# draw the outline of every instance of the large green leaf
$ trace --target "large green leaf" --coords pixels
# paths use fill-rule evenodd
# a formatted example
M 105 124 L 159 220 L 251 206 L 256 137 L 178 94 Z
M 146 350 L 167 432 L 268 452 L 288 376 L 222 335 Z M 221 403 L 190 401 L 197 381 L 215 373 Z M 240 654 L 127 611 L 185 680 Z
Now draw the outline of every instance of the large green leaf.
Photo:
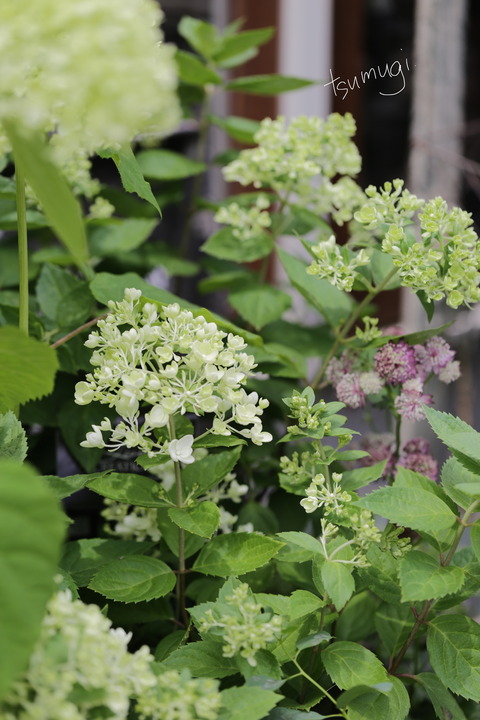
M 151 478 L 145 476 L 128 473 L 106 473 L 102 474 L 93 474 L 89 476 L 88 487 L 98 494 L 116 501 L 131 505 L 135 505 L 143 507 L 166 507 L 169 503 L 165 502 L 163 495 L 163 490 L 162 486 Z
M 110 599 L 122 602 L 133 602 L 148 601 L 165 595 L 173 589 L 176 583 L 176 576 L 167 565 L 156 558 L 140 555 L 130 555 L 104 565 L 90 581 L 89 588 Z
M 115 219 L 106 224 L 104 224 L 94 227 L 90 233 L 89 242 L 92 255 L 100 257 L 105 257 L 114 256 L 120 253 L 130 252 L 144 243 L 150 236 L 157 224 L 156 219 L 138 218 L 128 218 L 123 220 Z
M 14 152 L 15 162 L 22 168 L 25 178 L 40 202 L 43 210 L 53 229 L 58 237 L 70 252 L 77 265 L 83 266 L 88 258 L 88 251 L 84 225 L 80 206 L 64 177 L 51 160 L 46 146 L 42 137 L 31 135 L 27 137 L 20 134 L 14 123 L 4 121 L 3 126 L 7 134 Z
M 188 16 L 183 16 L 178 26 L 178 32 L 197 52 L 207 59 L 211 58 L 219 41 L 217 29 L 212 25 L 204 21 Z
M 268 27 L 243 31 L 230 36 L 222 37 L 218 47 L 212 55 L 214 63 L 223 68 L 230 68 L 246 61 L 257 55 L 259 46 L 267 42 L 274 35 L 274 28 Z
M 200 247 L 204 252 L 216 258 L 224 260 L 229 260 L 242 263 L 255 261 L 269 255 L 273 248 L 273 241 L 270 235 L 262 233 L 250 238 L 241 240 L 235 236 L 231 228 L 224 227 L 209 237 L 208 240 Z
M 480 475 L 480 434 L 463 421 L 449 414 L 435 410 L 432 408 L 425 408 L 426 416 L 433 430 L 464 466 Z
M 427 633 L 427 647 L 431 665 L 444 685 L 455 693 L 480 703 L 480 626 L 471 618 L 461 615 L 441 615 L 430 621 Z
M 294 90 L 300 89 L 315 84 L 314 81 L 301 78 L 280 75 L 278 74 L 268 74 L 264 75 L 252 75 L 245 77 L 236 78 L 228 82 L 225 89 L 253 94 L 264 95 L 275 95 Z
M 25 460 L 28 451 L 27 438 L 25 431 L 20 422 L 12 411 L 8 411 L 7 413 L 0 415 L 0 459 L 21 462 Z
M 441 479 L 443 488 L 450 498 L 464 509 L 468 508 L 472 504 L 473 500 L 472 495 L 459 488 L 470 484 L 475 487 L 478 483 L 480 478 L 478 474 L 469 470 L 454 457 L 450 457 L 443 465 L 441 473 Z
M 410 706 L 410 701 L 408 693 L 402 682 L 399 678 L 388 676 L 388 681 L 392 686 L 388 692 L 383 692 L 373 689 L 368 692 L 363 692 L 348 702 L 348 716 L 349 720 L 404 720 L 408 714 Z
M 370 651 L 359 644 L 347 641 L 339 641 L 328 646 L 322 653 L 322 660 L 327 672 L 337 686 L 341 689 L 349 689 L 359 685 L 365 685 L 370 686 L 389 681 L 386 670 L 380 660 Z
M 246 686 L 241 687 L 231 687 L 221 692 L 221 699 L 222 705 L 218 716 L 218 720 L 256 720 L 260 720 L 266 717 L 267 713 L 282 699 L 282 696 L 276 694 L 270 690 L 266 690 L 260 687 Z
M 427 672 L 416 674 L 415 678 L 425 689 L 434 707 L 438 720 L 445 720 L 446 717 L 450 720 L 467 720 L 466 716 L 454 698 L 441 681 L 435 674 Z
M 185 495 L 189 494 L 193 498 L 198 497 L 211 488 L 219 483 L 227 474 L 233 470 L 239 459 L 242 447 L 238 446 L 233 449 L 212 453 L 190 465 L 185 466 L 181 471 L 182 485 Z
M 29 467 L 5 460 L 0 460 L 0 573 L 2 580 L 2 596 L 0 604 L 0 700 L 4 695 L 10 684 L 25 668 L 38 635 L 46 604 L 54 586 L 53 579 L 56 569 L 66 522 L 56 500 L 44 484 Z
M 225 118 L 212 115 L 209 120 L 215 125 L 223 129 L 232 138 L 240 142 L 247 144 L 254 144 L 254 136 L 261 124 L 257 121 L 246 118 L 235 116 L 230 116 Z
M 144 175 L 150 178 L 163 181 L 178 180 L 197 175 L 205 171 L 206 167 L 204 163 L 194 161 L 183 155 L 168 150 L 158 149 L 140 151 L 137 157 L 140 168 Z
M 274 321 L 280 319 L 283 314 L 291 305 L 291 296 L 275 287 L 267 285 L 259 286 L 236 291 L 228 295 L 229 302 L 232 306 L 240 315 L 245 320 L 257 330 Z
M 0 366 L 1 370 L 0 389 L 0 413 L 12 409 L 31 400 L 39 398 L 52 392 L 58 363 L 55 351 L 47 345 L 26 335 L 16 327 L 10 326 L 0 327 Z
M 415 622 L 412 612 L 409 606 L 405 605 L 395 605 L 384 603 L 375 611 L 374 619 L 375 627 L 389 655 L 392 656 L 399 650 L 407 638 Z
M 340 611 L 349 600 L 355 589 L 355 582 L 352 575 L 352 567 L 340 562 L 326 560 L 321 567 L 321 576 L 324 587 L 331 599 L 336 609 Z
M 127 192 L 136 193 L 140 198 L 149 202 L 161 215 L 161 210 L 148 182 L 144 178 L 139 162 L 133 152 L 132 148 L 129 145 L 117 150 L 103 150 L 98 154 L 103 158 L 111 158 L 114 162 L 119 172 L 123 187 Z
M 94 299 L 87 284 L 65 269 L 46 263 L 42 268 L 36 285 L 36 296 L 42 313 L 53 322 L 57 328 L 78 327 L 90 318 L 94 305 Z
M 187 84 L 202 86 L 209 84 L 221 84 L 221 78 L 218 74 L 201 62 L 195 55 L 181 50 L 177 50 L 175 57 L 176 62 L 178 67 L 180 80 Z
M 419 488 L 397 487 L 393 486 L 379 489 L 359 500 L 357 504 L 397 524 L 421 531 L 428 532 L 451 527 L 456 521 L 456 517 L 448 505 L 431 493 Z
M 464 583 L 465 575 L 460 567 L 440 565 L 433 557 L 419 550 L 412 550 L 400 561 L 399 575 L 403 602 L 412 602 L 435 599 L 458 591 Z
M 335 287 L 325 280 L 311 276 L 306 273 L 307 264 L 303 261 L 278 248 L 277 250 L 279 258 L 292 284 L 309 303 L 313 307 L 321 313 L 330 326 L 335 327 L 347 318 L 351 311 L 353 302 L 349 295 Z
M 222 643 L 210 640 L 195 642 L 183 646 L 172 652 L 162 664 L 165 669 L 173 669 L 180 670 L 187 668 L 194 677 L 211 677 L 220 679 L 238 673 L 238 667 L 235 658 L 227 658 L 222 655 Z
M 78 586 L 82 587 L 88 585 L 91 579 L 103 566 L 132 554 L 139 554 L 148 550 L 155 544 L 151 542 L 141 542 L 124 540 L 97 538 L 87 538 L 66 543 L 60 563 L 62 569 L 68 572 Z
M 187 508 L 169 508 L 168 513 L 169 517 L 178 527 L 182 528 L 191 533 L 206 538 L 210 538 L 217 529 L 220 521 L 220 513 L 219 509 L 215 503 L 210 501 L 206 501 Z
M 204 546 L 194 564 L 193 569 L 203 574 L 225 577 L 232 575 L 241 575 L 252 571 L 262 566 L 278 553 L 283 544 L 276 540 L 257 533 L 233 533 L 217 536 Z

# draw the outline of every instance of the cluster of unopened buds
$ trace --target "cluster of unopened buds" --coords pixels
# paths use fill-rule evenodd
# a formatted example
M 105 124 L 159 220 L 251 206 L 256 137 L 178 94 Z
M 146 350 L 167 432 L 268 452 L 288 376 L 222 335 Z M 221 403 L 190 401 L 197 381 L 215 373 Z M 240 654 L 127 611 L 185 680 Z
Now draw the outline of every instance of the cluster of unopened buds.
M 171 434 L 175 414 L 214 415 L 209 433 L 227 436 L 234 432 L 258 445 L 272 440 L 271 434 L 263 430 L 260 417 L 269 403 L 255 392 L 247 393 L 243 387 L 255 366 L 254 357 L 244 352 L 246 344 L 240 336 L 224 332 L 200 315 L 196 317 L 175 303 L 161 308 L 150 302 L 142 302 L 140 290 L 127 289 L 122 302 L 109 302 L 110 314 L 98 323 L 98 331 L 92 332 L 85 344 L 92 349 L 91 363 L 96 369 L 76 386 L 75 401 L 82 405 L 95 401 L 113 407 L 122 420 L 114 426 L 107 417 L 88 434 L 82 446 L 115 449 L 122 447 L 137 448 L 149 456 L 167 455 L 175 461 L 187 464 L 194 462 L 192 451 L 194 437 L 189 433 L 178 439 Z M 109 441 L 105 441 L 103 433 L 110 433 Z
M 325 375 L 335 388 L 338 399 L 349 407 L 356 408 L 364 406 L 367 396 L 378 396 L 389 388 L 396 392 L 392 407 L 399 415 L 411 420 L 421 420 L 424 416 L 423 405 L 431 405 L 432 397 L 424 392 L 424 384 L 434 374 L 441 382 L 450 383 L 460 376 L 459 362 L 455 359 L 455 353 L 446 341 L 436 335 L 422 344 L 411 345 L 403 340 L 388 342 L 377 350 L 373 359 L 373 367 L 370 361 L 348 350 L 330 362 Z

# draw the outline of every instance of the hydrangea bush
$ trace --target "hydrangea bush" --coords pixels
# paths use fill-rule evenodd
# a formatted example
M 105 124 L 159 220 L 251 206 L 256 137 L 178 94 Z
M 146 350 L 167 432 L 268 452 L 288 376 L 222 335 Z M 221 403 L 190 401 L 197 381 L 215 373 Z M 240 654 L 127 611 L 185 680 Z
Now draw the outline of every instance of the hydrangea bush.
M 162 43 L 158 5 L 148 0 L 101 0 L 78 3 L 23 0 L 0 7 L 0 125 L 5 174 L 1 176 L 0 299 L 0 561 L 3 583 L 0 611 L 0 718 L 7 720 L 307 720 L 339 717 L 348 720 L 476 720 L 480 701 L 480 628 L 475 617 L 480 580 L 480 433 L 435 405 L 435 383 L 454 384 L 462 371 L 454 349 L 433 321 L 437 303 L 469 307 L 479 300 L 480 245 L 470 214 L 438 199 L 417 199 L 400 179 L 363 190 L 356 180 L 361 167 L 352 115 L 255 121 L 212 115 L 210 101 L 215 90 L 269 93 L 303 87 L 308 81 L 280 76 L 225 79 L 225 72 L 251 58 L 272 35 L 271 28 L 243 32 L 239 21 L 222 30 L 185 16 L 178 29 L 192 51 L 174 50 Z M 232 151 L 223 170 L 226 182 L 237 182 L 247 190 L 216 203 L 199 197 L 211 123 L 248 147 Z M 379 295 L 400 286 L 416 294 L 426 313 L 426 329 L 409 335 L 400 326 L 383 328 L 375 314 Z M 196 162 L 157 146 L 179 117 L 199 114 L 199 152 Z M 155 236 L 160 208 L 178 202 L 178 182 L 191 182 L 180 226 L 169 244 Z M 192 259 L 195 213 L 207 206 L 220 228 L 202 244 L 200 263 Z M 93 153 L 117 167 L 123 189 L 102 186 L 90 173 Z M 294 321 L 289 313 L 294 295 L 318 317 L 311 326 Z M 442 466 L 424 432 L 429 427 L 451 453 Z M 148 283 L 148 272 L 160 265 L 173 280 L 167 290 Z M 274 259 L 281 263 L 287 280 L 278 288 L 266 281 Z M 285 234 L 297 238 L 299 253 L 286 252 L 280 241 Z M 208 295 L 227 297 L 219 315 Z M 194 297 L 182 280 L 196 275 Z M 338 243 L 337 226 L 345 226 L 348 240 Z

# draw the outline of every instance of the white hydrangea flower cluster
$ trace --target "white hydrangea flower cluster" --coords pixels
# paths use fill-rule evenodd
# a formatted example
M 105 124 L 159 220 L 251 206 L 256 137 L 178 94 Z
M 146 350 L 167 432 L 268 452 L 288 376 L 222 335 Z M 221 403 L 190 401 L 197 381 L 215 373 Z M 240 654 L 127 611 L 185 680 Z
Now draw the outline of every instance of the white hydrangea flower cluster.
M 151 670 L 152 657 L 147 647 L 143 646 L 135 653 L 129 653 L 127 648 L 131 635 L 120 628 L 113 629 L 110 622 L 96 605 L 86 605 L 79 600 L 73 600 L 70 591 L 66 590 L 57 593 L 51 598 L 41 631 L 27 670 L 21 679 L 16 681 L 3 703 L 0 714 L 4 720 L 83 720 L 96 710 L 95 717 L 100 717 L 100 712 L 107 713 L 110 720 L 127 720 L 131 699 L 144 693 L 156 684 L 156 679 Z
M 6 120 L 27 131 L 40 131 L 55 134 L 54 148 L 56 156 L 63 166 L 73 151 L 89 155 L 100 148 L 117 146 L 130 141 L 138 132 L 163 131 L 174 126 L 180 115 L 175 92 L 177 77 L 173 48 L 163 45 L 159 25 L 162 15 L 156 2 L 152 0 L 66 0 L 8 0 L 0 4 L 0 123 Z M 8 144 L 3 136 L 0 140 L 1 151 L 8 149 Z
M 271 226 L 272 221 L 269 213 L 267 210 L 271 204 L 266 195 L 259 195 L 252 206 L 248 207 L 241 206 L 236 202 L 229 202 L 227 205 L 220 207 L 214 217 L 216 222 L 225 224 L 231 226 L 233 235 L 241 241 L 247 241 L 252 239 L 259 235 L 267 228 Z
M 320 473 L 314 476 L 311 483 L 305 492 L 307 497 L 301 500 L 300 504 L 307 513 L 311 513 L 320 507 L 324 507 L 326 513 L 330 513 L 341 514 L 345 504 L 351 502 L 352 496 L 347 492 L 342 490 L 341 486 L 342 474 L 333 472 L 330 484 L 322 473 Z
M 362 249 L 356 254 L 350 253 L 346 247 L 340 248 L 337 244 L 333 234 L 327 240 L 319 242 L 317 245 L 312 246 L 311 251 L 317 257 L 307 269 L 307 273 L 329 281 L 333 285 L 338 288 L 347 292 L 352 290 L 354 282 L 358 275 L 355 268 L 368 264 L 370 260 L 369 255 L 366 249 Z
M 186 669 L 181 672 L 174 670 L 168 670 L 157 677 L 155 686 L 142 693 L 136 705 L 136 711 L 140 720 L 217 720 L 221 704 L 221 698 L 218 681 L 210 678 L 192 678 Z
M 174 304 L 159 309 L 153 303 L 140 301 L 141 291 L 127 288 L 123 302 L 109 302 L 110 314 L 98 323 L 99 331 L 91 333 L 85 345 L 94 350 L 90 361 L 96 370 L 76 385 L 75 401 L 82 405 L 96 401 L 114 408 L 123 420 L 113 428 L 108 417 L 90 431 L 82 445 L 86 447 L 105 447 L 112 450 L 122 447 L 136 447 L 151 457 L 162 454 L 185 464 L 194 462 L 192 451 L 193 435 L 168 440 L 163 437 L 161 431 L 176 413 L 213 414 L 212 434 L 229 436 L 233 431 L 259 445 L 272 440 L 271 434 L 263 430 L 260 417 L 269 403 L 254 392 L 248 394 L 242 386 L 255 366 L 254 358 L 243 351 L 247 345 L 241 337 L 220 331 L 215 324 Z M 109 443 L 104 440 L 103 432 L 110 433 Z M 140 422 L 140 413 L 145 411 L 144 420 Z
M 207 609 L 200 623 L 199 631 L 202 633 L 218 627 L 222 631 L 224 657 L 233 657 L 238 654 L 246 659 L 250 666 L 254 667 L 258 664 L 255 656 L 258 651 L 265 648 L 277 639 L 283 623 L 281 616 L 274 614 L 269 615 L 263 611 L 263 607 L 255 599 L 247 583 L 240 583 L 226 599 L 230 612 L 220 615 L 211 608 Z
M 150 540 L 154 542 L 159 542 L 161 538 L 161 533 L 158 527 L 156 509 L 130 505 L 106 498 L 104 501 L 105 506 L 100 515 L 108 522 L 104 527 L 105 531 L 122 539 L 140 541 Z
M 473 222 L 471 214 L 455 207 L 449 212 L 447 204 L 442 198 L 438 197 L 426 203 L 423 213 L 419 215 L 422 240 L 418 242 L 407 235 L 401 226 L 392 223 L 382 243 L 382 250 L 390 254 L 396 266 L 403 285 L 415 291 L 424 291 L 428 300 L 442 300 L 445 296 L 447 305 L 455 309 L 462 304 L 469 305 L 480 301 L 480 243 L 477 235 L 471 226 Z
M 224 176 L 228 182 L 238 182 L 244 186 L 252 184 L 255 188 L 268 187 L 285 200 L 293 192 L 296 196 L 296 201 L 308 204 L 315 201 L 319 194 L 319 190 L 312 182 L 312 178 L 321 177 L 330 179 L 338 174 L 355 176 L 361 168 L 361 159 L 357 149 L 351 139 L 355 132 L 355 121 L 350 114 L 340 115 L 334 112 L 326 120 L 316 117 L 299 116 L 293 119 L 286 128 L 285 118 L 281 116 L 274 120 L 267 118 L 262 121 L 254 139 L 258 146 L 254 148 L 241 151 L 238 157 L 224 168 Z

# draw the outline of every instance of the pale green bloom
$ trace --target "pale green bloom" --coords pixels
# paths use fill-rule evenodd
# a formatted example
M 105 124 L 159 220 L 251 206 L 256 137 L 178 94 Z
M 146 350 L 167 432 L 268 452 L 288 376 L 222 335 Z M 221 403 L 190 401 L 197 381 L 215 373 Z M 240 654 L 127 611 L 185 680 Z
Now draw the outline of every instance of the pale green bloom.
M 336 242 L 335 238 L 332 234 L 328 240 L 322 241 L 312 247 L 311 249 L 316 258 L 307 269 L 307 273 L 327 280 L 333 285 L 344 291 L 350 292 L 358 275 L 355 268 L 368 264 L 370 260 L 368 252 L 363 248 L 354 255 L 347 247 L 339 247 Z
M 111 450 L 123 447 L 136 447 L 150 456 L 166 454 L 176 461 L 188 464 L 194 461 L 192 450 L 193 436 L 188 434 L 178 440 L 157 432 L 168 424 L 170 417 L 175 413 L 214 414 L 211 433 L 224 435 L 233 431 L 259 445 L 272 440 L 272 435 L 263 430 L 261 416 L 269 403 L 255 392 L 248 393 L 242 388 L 255 365 L 254 358 L 243 351 L 246 345 L 242 338 L 219 330 L 215 324 L 180 308 L 176 303 L 158 309 L 153 303 L 140 301 L 141 291 L 127 288 L 123 302 L 109 304 L 110 314 L 98 323 L 98 331 L 91 333 L 85 345 L 93 350 L 91 362 L 95 370 L 76 386 L 75 400 L 79 405 L 97 401 L 114 408 L 123 420 L 114 427 L 107 417 L 88 434 L 82 445 L 86 447 L 106 447 Z M 104 432 L 111 434 L 108 443 L 103 438 Z M 140 412 L 145 412 L 144 419 L 140 421 Z
M 199 630 L 202 634 L 214 630 L 222 633 L 224 657 L 233 657 L 237 654 L 245 658 L 252 667 L 257 666 L 256 654 L 260 649 L 264 649 L 277 640 L 283 623 L 280 615 L 264 612 L 261 604 L 257 602 L 248 585 L 235 581 L 235 586 L 230 595 L 226 596 L 225 601 L 216 603 L 208 603 L 208 607 L 199 620 Z M 201 604 L 197 610 L 202 608 Z
M 271 226 L 271 219 L 270 215 L 266 210 L 271 203 L 265 195 L 259 195 L 252 206 L 248 207 L 244 207 L 235 202 L 229 202 L 227 205 L 220 207 L 214 217 L 216 222 L 231 226 L 233 235 L 242 241 L 250 240 L 261 234 L 265 229 Z
M 155 686 L 142 693 L 136 705 L 140 720 L 216 720 L 220 711 L 221 699 L 218 681 L 210 678 L 192 678 L 188 670 L 168 670 L 158 675 Z
M 382 188 L 378 189 L 372 185 L 367 187 L 365 194 L 368 198 L 364 205 L 353 215 L 356 221 L 374 231 L 382 225 L 395 223 L 404 224 L 410 220 L 419 209 L 423 207 L 425 201 L 418 198 L 403 187 L 405 182 L 400 179 L 396 179 L 391 182 L 386 182 Z
M 76 153 L 88 155 L 103 147 L 118 146 L 130 141 L 136 133 L 169 130 L 179 119 L 178 103 L 175 95 L 176 71 L 172 48 L 163 45 L 159 24 L 162 14 L 154 0 L 61 0 L 3 0 L 0 8 L 0 119 L 14 123 L 18 129 L 56 133 L 53 148 L 56 156 L 64 166 Z
M 70 591 L 62 591 L 51 597 L 38 640 L 25 673 L 14 685 L 5 699 L 1 711 L 1 717 L 9 720 L 84 720 L 94 708 L 104 707 L 112 720 L 126 720 L 132 698 L 144 692 L 155 685 L 156 679 L 151 670 L 152 656 L 145 645 L 133 654 L 129 653 L 127 647 L 131 637 L 121 628 L 112 628 L 111 623 L 96 605 L 86 605 L 79 600 L 73 600 Z

